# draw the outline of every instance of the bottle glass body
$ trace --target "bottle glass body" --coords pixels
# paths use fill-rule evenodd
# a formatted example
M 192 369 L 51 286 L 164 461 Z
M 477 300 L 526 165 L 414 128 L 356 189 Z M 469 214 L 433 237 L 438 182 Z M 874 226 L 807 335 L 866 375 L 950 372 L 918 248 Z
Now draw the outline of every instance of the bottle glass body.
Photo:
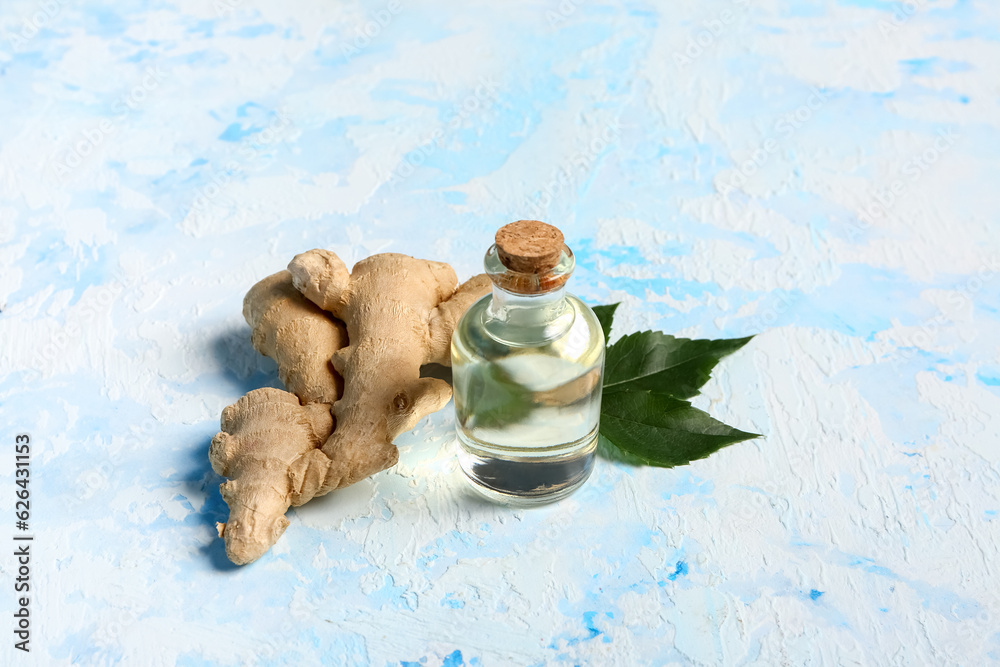
M 543 293 L 521 294 L 502 288 L 502 267 L 497 267 L 492 250 L 487 255 L 487 270 L 494 279 L 493 293 L 474 304 L 460 320 L 452 339 L 452 363 L 460 464 L 475 489 L 495 501 L 517 505 L 542 504 L 567 496 L 585 482 L 593 468 L 598 434 L 605 345 L 602 329 L 593 311 L 577 297 L 567 294 L 562 286 Z M 565 279 L 572 270 L 572 253 L 558 267 Z

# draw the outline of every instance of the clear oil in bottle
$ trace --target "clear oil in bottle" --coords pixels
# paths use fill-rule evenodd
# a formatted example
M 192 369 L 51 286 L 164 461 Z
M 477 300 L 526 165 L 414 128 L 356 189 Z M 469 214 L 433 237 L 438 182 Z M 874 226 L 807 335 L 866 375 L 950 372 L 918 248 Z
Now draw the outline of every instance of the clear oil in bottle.
M 486 269 L 494 283 L 493 293 L 474 304 L 461 318 L 452 339 L 452 364 L 460 465 L 475 489 L 493 500 L 514 505 L 544 504 L 565 497 L 584 483 L 593 469 L 598 433 L 605 344 L 602 328 L 591 308 L 564 290 L 575 264 L 572 253 L 563 243 L 562 234 L 555 228 L 536 221 L 520 221 L 501 228 L 485 259 Z

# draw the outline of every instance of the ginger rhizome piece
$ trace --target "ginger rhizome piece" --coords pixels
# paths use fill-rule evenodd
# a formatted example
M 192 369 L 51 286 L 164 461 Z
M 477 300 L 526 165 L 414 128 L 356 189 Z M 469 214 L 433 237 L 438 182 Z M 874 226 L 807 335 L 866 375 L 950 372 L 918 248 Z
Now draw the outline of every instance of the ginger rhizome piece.
M 341 395 L 343 383 L 331 365 L 332 354 L 347 343 L 346 328 L 302 295 L 292 284 L 291 274 L 286 270 L 263 279 L 248 292 L 243 302 L 243 314 L 252 331 L 251 340 L 255 350 L 277 361 L 279 378 L 292 393 L 271 389 L 260 389 L 249 394 L 223 412 L 222 431 L 213 439 L 209 454 L 213 469 L 219 474 L 233 479 L 220 487 L 224 499 L 231 509 L 228 524 L 219 524 L 220 535 L 225 539 L 227 555 L 234 563 L 243 564 L 256 560 L 274 544 L 288 524 L 285 514 L 290 506 L 301 504 L 288 481 L 288 468 L 307 452 L 316 449 L 327 439 L 333 428 L 331 405 Z
M 420 366 L 431 362 L 450 366 L 450 339 L 456 323 L 470 305 L 490 291 L 491 283 L 485 274 L 477 275 L 456 289 L 457 277 L 449 265 L 393 253 L 378 254 L 358 262 L 351 273 L 331 251 L 315 250 L 297 256 L 288 266 L 295 286 L 311 301 L 346 324 L 349 345 L 333 353 L 333 367 L 344 379 L 344 395 L 332 406 L 337 428 L 320 450 L 308 452 L 290 470 L 293 486 L 303 496 L 320 495 L 356 482 L 397 463 L 398 452 L 392 441 L 401 433 L 413 428 L 421 418 L 442 408 L 451 397 L 451 387 L 443 380 L 420 377 Z
M 287 389 L 298 396 L 304 404 L 313 402 L 334 403 L 342 392 L 342 379 L 334 372 L 331 362 L 333 353 L 347 344 L 347 335 L 343 323 L 335 320 L 302 295 L 293 285 L 291 274 L 286 270 L 263 279 L 250 290 L 244 299 L 243 314 L 252 331 L 252 344 L 257 351 L 277 361 L 279 377 Z
M 450 342 L 453 329 L 468 306 L 488 292 L 491 284 L 486 275 L 475 276 L 456 290 L 457 278 L 449 265 L 396 254 L 376 255 L 357 263 L 352 274 L 332 252 L 316 250 L 297 256 L 287 270 L 265 278 L 251 289 L 244 302 L 244 316 L 251 328 L 254 348 L 277 361 L 279 377 L 292 393 L 270 388 L 252 391 L 223 412 L 222 431 L 213 439 L 209 455 L 214 471 L 231 479 L 219 487 L 231 513 L 228 523 L 218 525 L 229 559 L 238 564 L 250 563 L 265 553 L 289 525 L 285 515 L 289 507 L 358 481 L 395 464 L 399 455 L 391 441 L 426 415 L 443 407 L 451 397 L 451 387 L 442 380 L 420 378 L 420 366 L 433 362 L 450 366 Z
M 223 410 L 221 423 L 222 431 L 213 438 L 208 457 L 215 472 L 231 479 L 220 486 L 221 493 L 230 510 L 229 522 L 217 524 L 220 537 L 224 538 L 227 555 L 232 562 L 240 565 L 252 562 L 264 554 L 283 533 L 289 522 L 285 515 L 290 506 L 305 502 L 290 482 L 288 471 L 299 460 L 327 440 L 333 428 L 330 404 L 314 403 L 303 406 L 295 395 L 275 388 L 262 388 L 251 392 Z

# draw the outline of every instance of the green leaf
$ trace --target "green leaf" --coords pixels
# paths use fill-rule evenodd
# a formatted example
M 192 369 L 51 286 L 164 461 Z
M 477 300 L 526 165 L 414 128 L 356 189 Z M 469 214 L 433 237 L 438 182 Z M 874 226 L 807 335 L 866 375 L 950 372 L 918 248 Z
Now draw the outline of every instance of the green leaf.
M 709 378 L 712 370 L 721 358 L 743 347 L 753 337 L 713 340 L 694 340 L 674 337 L 654 330 L 627 335 L 607 348 L 606 355 L 604 385 L 605 396 L 625 391 L 646 390 L 671 395 L 677 398 L 689 398 L 697 394 L 700 388 Z
M 470 366 L 466 371 L 468 374 L 466 395 L 469 406 L 474 410 L 468 427 L 499 427 L 521 420 L 532 408 L 532 396 L 513 380 L 509 374 L 497 364 L 478 363 Z M 455 392 L 456 400 L 461 400 L 461 392 Z M 462 413 L 466 410 L 464 405 L 459 408 Z
M 597 454 L 606 460 L 637 467 L 647 465 L 646 460 L 633 455 L 616 446 L 602 434 L 599 434 L 598 441 Z
M 665 467 L 681 465 L 706 457 L 727 445 L 759 437 L 755 434 L 744 432 L 726 425 L 712 418 L 706 413 L 693 407 L 686 401 L 660 393 L 645 391 L 626 391 L 603 397 L 600 435 L 628 454 L 650 465 Z
M 620 303 L 596 306 L 592 309 L 600 322 L 606 342 L 610 340 L 610 332 L 614 315 Z

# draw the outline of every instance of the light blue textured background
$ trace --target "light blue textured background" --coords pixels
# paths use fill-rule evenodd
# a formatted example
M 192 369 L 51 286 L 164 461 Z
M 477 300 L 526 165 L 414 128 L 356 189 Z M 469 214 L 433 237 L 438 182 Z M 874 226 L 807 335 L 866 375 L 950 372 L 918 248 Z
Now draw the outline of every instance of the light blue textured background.
M 98 3 L 4 0 L 0 25 L 0 542 L 13 533 L 13 437 L 32 435 L 33 653 L 12 650 L 12 549 L 0 548 L 3 664 L 285 665 L 887 665 L 1000 663 L 1000 222 L 1000 7 L 986 0 L 699 2 L 349 2 L 234 0 Z M 474 274 L 497 226 L 527 216 L 560 225 L 579 260 L 571 289 L 593 303 L 623 301 L 616 334 L 650 327 L 701 338 L 763 333 L 722 365 L 698 403 L 721 420 L 768 436 L 676 470 L 637 469 L 604 460 L 581 493 L 548 509 L 512 511 L 473 500 L 455 472 L 450 406 L 401 438 L 398 467 L 290 513 L 291 525 L 275 549 L 251 567 L 231 568 L 213 526 L 227 514 L 205 454 L 222 408 L 255 387 L 278 386 L 274 364 L 253 352 L 239 309 L 246 289 L 305 249 L 330 247 L 349 263 L 379 250 L 449 261 L 462 278 Z

